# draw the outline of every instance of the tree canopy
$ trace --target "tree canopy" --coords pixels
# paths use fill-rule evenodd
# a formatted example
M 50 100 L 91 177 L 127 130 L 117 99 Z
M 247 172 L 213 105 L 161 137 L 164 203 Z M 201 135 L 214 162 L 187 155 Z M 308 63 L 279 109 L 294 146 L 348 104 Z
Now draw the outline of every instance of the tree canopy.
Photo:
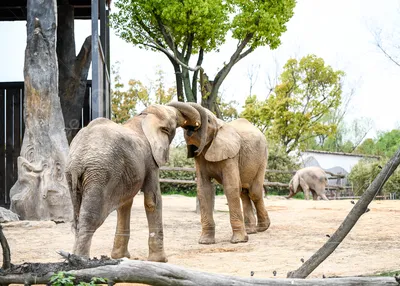
M 323 120 L 323 117 L 328 114 L 333 110 L 339 107 L 341 100 L 342 89 L 341 82 L 344 72 L 339 70 L 335 71 L 330 66 L 325 64 L 324 60 L 314 55 L 308 55 L 299 60 L 295 59 L 289 59 L 285 65 L 279 79 L 279 81 L 274 90 L 265 100 L 258 100 L 256 96 L 250 96 L 246 99 L 246 103 L 241 116 L 246 118 L 262 130 L 266 135 L 268 139 L 276 142 L 284 147 L 287 153 L 303 147 L 309 139 L 321 135 L 327 135 L 334 134 L 337 128 L 336 124 Z
M 396 152 L 400 145 L 400 129 L 394 129 L 387 132 L 382 132 L 378 133 L 378 135 L 376 139 L 369 138 L 363 141 L 363 142 L 356 150 L 357 153 L 365 154 L 370 155 L 376 155 L 384 157 L 390 157 Z
M 175 72 L 178 100 L 184 101 L 184 90 L 187 101 L 197 101 L 197 83 L 200 67 L 203 63 L 204 53 L 212 51 L 218 51 L 220 46 L 225 42 L 228 34 L 238 41 L 237 47 L 227 63 L 220 69 L 213 80 L 207 81 L 212 84 L 209 90 L 202 92 L 202 104 L 216 112 L 217 97 L 219 88 L 233 66 L 241 59 L 246 56 L 259 46 L 268 45 L 272 50 L 280 45 L 280 37 L 286 30 L 286 24 L 293 15 L 295 0 L 277 0 L 273 1 L 253 0 L 203 0 L 200 5 L 199 1 L 185 0 L 170 0 L 166 1 L 152 0 L 120 0 L 115 3 L 118 11 L 111 15 L 111 23 L 119 36 L 126 41 L 143 48 L 150 49 L 164 53 L 172 63 Z M 191 56 L 197 54 L 196 68 L 189 68 Z M 193 72 L 191 79 L 189 71 Z

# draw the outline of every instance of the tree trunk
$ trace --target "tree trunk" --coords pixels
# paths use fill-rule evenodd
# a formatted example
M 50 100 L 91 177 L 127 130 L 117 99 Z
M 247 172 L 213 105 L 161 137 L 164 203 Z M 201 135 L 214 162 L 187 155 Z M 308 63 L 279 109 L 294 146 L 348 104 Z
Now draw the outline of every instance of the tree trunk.
M 75 277 L 74 283 L 85 282 L 90 282 L 92 277 L 105 278 L 109 284 L 120 283 L 140 283 L 148 285 L 207 285 L 211 286 L 224 285 L 330 285 L 381 285 L 394 286 L 398 285 L 395 277 L 354 277 L 315 279 L 294 279 L 262 278 L 249 277 L 238 277 L 204 272 L 170 264 L 125 259 L 118 261 L 114 260 L 119 264 L 87 268 L 82 263 L 78 270 L 69 270 L 64 273 L 71 274 Z M 49 273 L 44 272 L 43 264 L 36 263 L 34 270 L 38 268 L 42 269 L 40 273 L 3 273 L 0 277 L 0 284 L 22 284 L 26 285 L 39 284 L 45 284 L 49 283 L 50 278 L 55 271 L 54 266 L 49 265 Z M 22 268 L 29 269 L 30 265 L 26 262 Z
M 385 166 L 352 209 L 340 226 L 324 245 L 313 255 L 298 269 L 288 273 L 287 277 L 296 278 L 305 278 L 327 258 L 339 245 L 351 230 L 361 216 L 368 211 L 367 207 L 381 189 L 400 163 L 400 148 L 392 158 Z
M 66 221 L 71 218 L 71 202 L 64 174 L 64 170 L 68 151 L 68 143 L 64 132 L 65 127 L 58 94 L 58 69 L 56 51 L 56 31 L 57 27 L 56 0 L 48 0 L 44 1 L 28 0 L 27 5 L 27 44 L 25 52 L 24 78 L 25 84 L 24 114 L 25 130 L 21 152 L 18 158 L 18 180 L 10 191 L 11 203 L 11 210 L 19 215 L 21 219 L 32 220 L 43 220 Z
M 180 65 L 173 60 L 171 60 L 172 63 L 174 68 L 176 81 L 177 95 L 178 101 L 182 102 L 186 101 L 184 99 L 183 87 L 182 74 Z
M 195 98 L 193 93 L 192 90 L 190 78 L 189 71 L 187 68 L 183 67 L 182 68 L 182 76 L 185 93 L 187 102 L 197 102 L 197 98 Z
M 68 143 L 70 143 L 80 129 L 81 117 L 82 110 L 86 88 L 88 74 L 91 61 L 91 36 L 86 38 L 78 56 L 76 56 L 74 33 L 74 7 L 68 4 L 68 0 L 65 0 L 58 8 L 57 50 L 59 73 L 59 93 L 64 119 Z

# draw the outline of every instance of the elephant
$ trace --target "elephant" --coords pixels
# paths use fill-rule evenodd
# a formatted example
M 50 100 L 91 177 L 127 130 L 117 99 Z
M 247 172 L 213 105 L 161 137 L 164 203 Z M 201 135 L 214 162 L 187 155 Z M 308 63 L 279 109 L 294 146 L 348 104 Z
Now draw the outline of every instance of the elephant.
M 215 223 L 213 217 L 213 209 L 215 193 L 211 178 L 222 184 L 228 203 L 232 232 L 231 243 L 248 242 L 248 234 L 266 231 L 271 223 L 263 199 L 264 190 L 263 186 L 268 156 L 267 142 L 263 133 L 244 118 L 237 119 L 231 122 L 227 123 L 218 118 L 209 110 L 196 103 L 183 103 L 175 102 L 169 104 L 177 108 L 183 105 L 191 105 L 201 114 L 201 126 L 196 129 L 189 125 L 183 127 L 185 140 L 187 144 L 188 157 L 194 157 L 196 170 L 197 184 L 197 195 L 199 200 L 201 217 L 202 231 L 199 241 L 200 244 L 215 244 Z M 252 205 L 253 201 L 257 215 L 257 222 Z M 241 201 L 243 206 L 243 213 L 241 206 Z
M 290 181 L 289 186 L 289 190 L 290 192 L 287 198 L 288 199 L 292 197 L 301 190 L 303 190 L 306 200 L 309 200 L 311 191 L 314 200 L 317 200 L 319 195 L 323 200 L 328 200 L 325 194 L 325 188 L 328 183 L 327 175 L 324 170 L 318 167 L 306 167 L 297 171 L 293 177 Z
M 95 231 L 100 227 L 111 212 L 117 209 L 117 225 L 111 257 L 115 258 L 130 257 L 128 246 L 130 235 L 130 215 L 134 196 L 140 191 L 144 194 L 144 204 L 148 222 L 149 232 L 148 244 L 149 248 L 148 261 L 167 262 L 163 244 L 162 201 L 159 183 L 159 168 L 166 163 L 169 153 L 169 146 L 175 135 L 176 128 L 188 124 L 195 127 L 200 127 L 201 117 L 198 111 L 190 106 L 178 110 L 172 106 L 158 105 L 154 104 L 148 107 L 122 125 L 105 118 L 99 118 L 92 121 L 87 126 L 80 130 L 71 143 L 66 168 L 66 176 L 71 197 L 73 209 L 72 225 L 75 232 L 75 242 L 73 248 L 73 253 L 84 257 L 89 257 L 92 238 Z

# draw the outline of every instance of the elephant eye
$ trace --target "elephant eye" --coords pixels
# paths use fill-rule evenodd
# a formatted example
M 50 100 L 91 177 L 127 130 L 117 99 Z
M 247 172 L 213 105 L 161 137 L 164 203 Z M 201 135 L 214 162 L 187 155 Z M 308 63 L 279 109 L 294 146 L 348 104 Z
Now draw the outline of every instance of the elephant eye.
M 170 135 L 171 132 L 170 132 L 169 128 L 165 127 L 161 127 L 161 130 L 162 132 L 168 134 L 166 135 Z

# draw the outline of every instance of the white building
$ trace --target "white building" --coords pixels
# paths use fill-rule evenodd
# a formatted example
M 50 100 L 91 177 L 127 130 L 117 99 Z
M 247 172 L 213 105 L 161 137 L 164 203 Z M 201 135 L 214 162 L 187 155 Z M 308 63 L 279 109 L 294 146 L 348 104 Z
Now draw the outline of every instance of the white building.
M 319 151 L 315 150 L 307 150 L 300 153 L 301 163 L 303 167 L 316 166 L 320 167 L 325 170 L 337 174 L 348 174 L 355 165 L 362 159 L 368 158 L 378 160 L 379 156 L 364 155 L 358 154 L 347 153 L 337 152 Z M 347 179 L 342 183 L 346 184 Z

